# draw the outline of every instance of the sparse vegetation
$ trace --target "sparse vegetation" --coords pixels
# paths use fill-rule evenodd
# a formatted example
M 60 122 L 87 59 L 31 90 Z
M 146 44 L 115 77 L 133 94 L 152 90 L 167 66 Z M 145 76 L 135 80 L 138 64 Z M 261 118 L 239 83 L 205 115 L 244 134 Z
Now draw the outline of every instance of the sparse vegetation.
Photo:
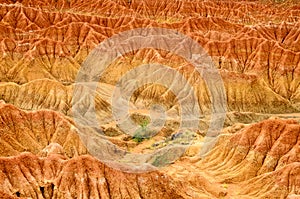
M 137 135 L 133 136 L 133 139 L 132 140 L 138 143 L 141 143 L 144 139 L 144 138 Z
M 149 129 L 147 129 L 147 125 L 151 122 L 150 121 L 145 119 L 143 120 L 142 120 L 140 124 L 139 124 L 141 128 L 139 128 L 133 137 L 132 140 L 138 143 L 140 143 L 149 136 L 146 135 L 148 135 Z

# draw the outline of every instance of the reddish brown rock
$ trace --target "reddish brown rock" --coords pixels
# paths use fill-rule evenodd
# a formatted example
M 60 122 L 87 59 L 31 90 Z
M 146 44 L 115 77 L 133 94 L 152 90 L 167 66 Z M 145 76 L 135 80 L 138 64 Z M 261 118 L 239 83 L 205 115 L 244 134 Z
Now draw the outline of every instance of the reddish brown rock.
M 293 117 L 300 111 L 300 22 L 300 8 L 296 0 L 279 1 L 245 0 L 215 1 L 193 0 L 180 1 L 170 0 L 89 0 L 85 1 L 71 0 L 44 1 L 40 0 L 0 0 L 0 99 L 13 105 L 0 103 L 0 156 L 11 156 L 0 158 L 0 198 L 17 198 L 21 197 L 44 198 L 296 198 L 300 196 L 299 169 L 299 138 L 300 126 L 295 120 L 267 120 L 244 128 L 244 124 L 228 127 L 230 133 L 222 135 L 217 145 L 205 159 L 201 160 L 185 157 L 159 172 L 140 174 L 123 173 L 109 167 L 87 154 L 87 150 L 77 135 L 78 130 L 68 116 L 72 116 L 71 106 L 72 96 L 76 76 L 81 65 L 91 51 L 101 42 L 115 34 L 127 30 L 143 27 L 157 27 L 174 29 L 196 40 L 211 56 L 223 79 L 226 91 L 228 110 L 227 126 L 239 122 L 251 123 L 268 117 L 272 114 L 282 113 L 280 117 Z M 183 74 L 190 82 L 195 89 L 200 107 L 204 117 L 201 122 L 206 125 L 206 114 L 210 113 L 210 99 L 206 86 L 191 64 L 171 52 L 155 49 L 143 49 L 126 54 L 112 63 L 100 80 L 102 84 L 95 101 L 98 119 L 111 118 L 109 97 L 118 79 L 128 71 L 143 63 L 158 63 L 168 65 Z M 158 102 L 176 112 L 179 105 L 175 96 L 165 88 L 151 85 L 146 85 L 135 92 L 131 100 L 134 105 L 149 102 Z M 127 142 L 130 136 L 122 141 L 118 135 L 123 133 L 109 122 L 106 129 L 106 135 L 114 135 L 113 142 L 124 147 L 141 147 L 142 144 Z M 190 154 L 195 154 L 203 147 L 201 142 L 190 148 Z M 92 103 L 83 95 L 85 105 L 89 107 Z
M 256 177 L 271 172 L 279 170 L 284 167 L 296 163 L 300 161 L 298 153 L 299 149 L 300 139 L 299 141 L 300 125 L 294 120 L 290 120 L 270 119 L 244 128 L 228 138 L 224 134 L 224 138 L 220 139 L 217 145 L 204 160 L 200 161 L 201 168 L 206 168 L 216 175 L 221 181 L 229 183 L 234 182 L 238 182 Z M 295 186 L 299 186 L 297 181 L 293 181 Z M 296 172 L 298 176 L 300 174 Z
M 29 112 L 23 111 L 11 105 L 3 103 L 3 100 L 0 104 L 0 135 L 1 141 L 0 156 L 13 156 L 25 151 L 37 154 L 48 145 L 51 143 L 57 143 L 63 146 L 67 156 L 71 157 L 87 153 L 87 150 L 81 141 L 77 133 L 77 130 L 71 121 L 64 116 L 53 111 L 47 111 Z
M 109 168 L 104 164 L 92 157 L 87 155 L 67 160 L 65 156 L 58 154 L 52 153 L 45 157 L 39 157 L 29 153 L 23 153 L 17 156 L 8 158 L 0 158 L 0 181 L 2 185 L 0 189 L 11 196 L 17 196 L 35 198 L 126 198 L 183 198 L 180 192 L 184 192 L 184 188 L 179 184 L 173 181 L 170 177 L 158 172 L 154 172 L 142 174 L 123 173 L 123 172 Z

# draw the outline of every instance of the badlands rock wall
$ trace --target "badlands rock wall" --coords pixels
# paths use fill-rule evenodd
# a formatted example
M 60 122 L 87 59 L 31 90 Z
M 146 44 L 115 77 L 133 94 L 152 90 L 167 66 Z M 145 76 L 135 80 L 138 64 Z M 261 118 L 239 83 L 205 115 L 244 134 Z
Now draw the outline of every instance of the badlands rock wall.
M 0 198 L 166 198 L 298 198 L 300 194 L 299 136 L 300 86 L 300 22 L 300 8 L 296 0 L 274 1 L 246 1 L 159 0 L 89 0 L 85 1 L 71 0 L 40 1 L 36 0 L 0 0 L 0 101 Z M 124 150 L 146 153 L 163 146 L 181 143 L 177 120 L 168 120 L 163 130 L 149 140 L 126 135 L 113 120 L 110 97 L 119 78 L 140 64 L 160 63 L 180 72 L 194 89 L 201 112 L 200 130 L 192 134 L 194 140 L 183 156 L 176 160 L 170 160 L 163 154 L 158 159 L 152 158 L 152 163 L 167 159 L 170 163 L 155 171 L 143 173 L 131 173 L 111 167 L 91 154 L 95 151 L 108 157 L 124 161 L 129 158 Z M 197 156 L 203 147 L 204 131 L 209 123 L 211 108 L 210 92 L 202 77 L 188 61 L 174 53 L 152 48 L 136 50 L 129 46 L 130 51 L 112 62 L 100 78 L 95 97 L 95 108 L 98 120 L 108 124 L 93 128 L 77 125 L 74 121 L 72 107 L 76 106 L 81 110 L 93 108 L 89 94 L 79 88 L 80 100 L 73 102 L 74 89 L 78 84 L 76 77 L 82 64 L 92 50 L 103 41 L 118 33 L 128 30 L 149 27 L 157 27 L 177 30 L 198 42 L 211 57 L 223 80 L 227 99 L 227 116 L 224 129 L 216 145 L 206 157 Z M 148 108 L 150 103 L 159 103 L 167 107 L 168 112 L 178 114 L 180 108 L 176 95 L 162 85 L 145 85 L 135 91 L 129 103 L 136 107 L 143 105 Z M 97 137 L 99 144 L 87 149 L 86 142 L 80 135 L 85 134 L 89 140 L 100 130 L 104 130 L 104 135 Z M 138 122 L 147 117 L 143 113 L 134 115 Z M 107 147 L 108 140 L 123 150 Z M 191 53 L 187 47 L 186 54 Z M 132 158 L 138 160 L 137 155 Z
M 38 79 L 51 79 L 67 85 L 73 84 L 80 66 L 87 56 L 100 42 L 116 33 L 135 28 L 146 27 L 159 27 L 175 29 L 193 38 L 200 43 L 213 59 L 221 74 L 226 87 L 229 111 L 273 112 L 294 112 L 299 110 L 299 51 L 298 46 L 299 25 L 298 20 L 299 14 L 298 7 L 293 3 L 277 4 L 233 1 L 227 2 L 181 1 L 163 1 L 159 2 L 147 1 L 101 1 L 80 3 L 75 1 L 60 1 L 52 2 L 50 7 L 46 2 L 20 1 L 14 3 L 3 1 L 1 8 L 1 42 L 0 73 L 1 81 L 22 84 Z M 154 49 L 140 51 L 125 55 L 113 65 L 109 76 L 104 77 L 103 82 L 110 83 L 116 81 L 121 72 L 114 66 L 122 62 L 121 71 L 125 72 L 134 67 L 141 62 L 148 63 L 155 62 L 166 63 L 182 72 L 188 70 L 190 64 L 169 52 L 161 52 Z M 209 102 L 203 101 L 199 95 L 199 103 L 209 107 Z M 195 82 L 201 91 L 205 88 L 197 84 L 197 74 Z

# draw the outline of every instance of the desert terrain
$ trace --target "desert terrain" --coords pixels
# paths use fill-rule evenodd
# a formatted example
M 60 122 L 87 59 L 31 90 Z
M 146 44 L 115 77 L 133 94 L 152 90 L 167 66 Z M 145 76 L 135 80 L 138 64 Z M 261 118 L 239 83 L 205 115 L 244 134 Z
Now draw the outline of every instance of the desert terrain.
M 293 0 L 139 0 L 0 0 L 0 198 L 67 199 L 77 198 L 88 199 L 124 198 L 165 199 L 210 199 L 214 198 L 239 199 L 300 199 L 300 2 Z

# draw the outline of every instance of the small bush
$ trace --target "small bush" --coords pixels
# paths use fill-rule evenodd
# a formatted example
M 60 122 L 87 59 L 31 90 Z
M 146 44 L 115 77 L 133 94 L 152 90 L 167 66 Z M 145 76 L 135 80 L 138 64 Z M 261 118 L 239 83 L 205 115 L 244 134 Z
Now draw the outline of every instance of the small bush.
M 147 133 L 147 126 L 149 123 L 149 121 L 148 120 L 144 120 L 140 123 L 141 129 L 138 130 L 133 137 L 133 139 L 132 140 L 138 143 L 142 142 L 145 138 L 146 137 L 142 135 L 148 134 Z
M 143 137 L 137 136 L 136 135 L 132 137 L 134 138 L 132 140 L 138 143 L 140 143 L 145 139 Z

